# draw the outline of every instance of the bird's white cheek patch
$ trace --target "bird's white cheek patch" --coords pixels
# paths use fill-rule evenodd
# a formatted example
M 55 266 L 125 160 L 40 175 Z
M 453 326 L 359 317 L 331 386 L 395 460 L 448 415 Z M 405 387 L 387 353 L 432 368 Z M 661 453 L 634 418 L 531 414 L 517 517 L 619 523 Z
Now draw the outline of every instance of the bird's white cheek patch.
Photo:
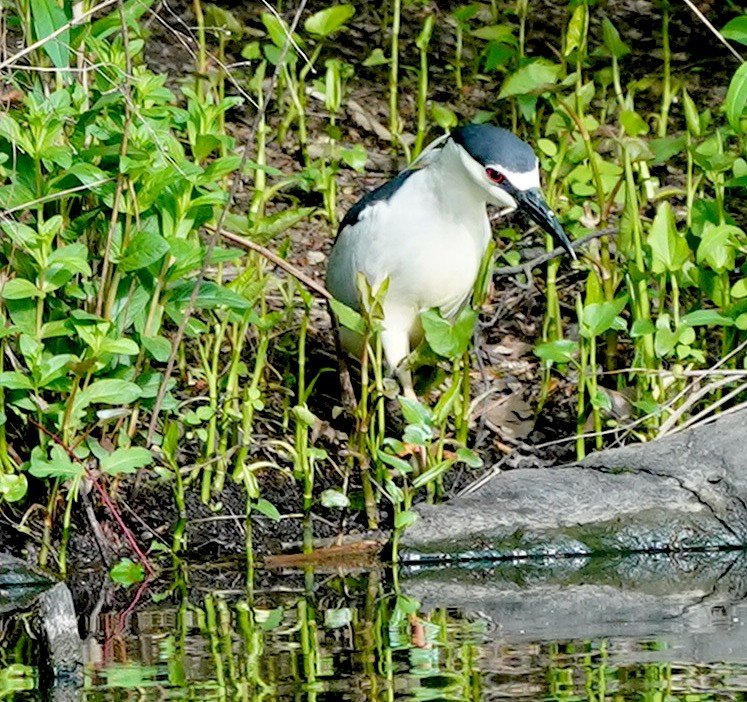
M 488 166 L 503 174 L 511 185 L 520 191 L 524 191 L 535 188 L 540 188 L 540 177 L 537 165 L 533 170 L 524 172 L 515 172 L 496 164 Z

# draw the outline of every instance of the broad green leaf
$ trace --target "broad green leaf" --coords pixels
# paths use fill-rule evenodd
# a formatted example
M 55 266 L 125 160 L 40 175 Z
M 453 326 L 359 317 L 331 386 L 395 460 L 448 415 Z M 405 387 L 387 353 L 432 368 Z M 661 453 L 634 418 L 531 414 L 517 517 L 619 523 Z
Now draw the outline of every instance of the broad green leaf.
M 377 453 L 378 458 L 385 464 L 394 469 L 404 476 L 412 472 L 412 467 L 408 461 L 403 458 L 389 454 L 379 449 Z
M 477 314 L 471 307 L 465 307 L 454 322 L 444 319 L 438 310 L 432 309 L 422 312 L 420 316 L 426 340 L 431 349 L 437 354 L 446 358 L 456 358 L 462 355 L 469 347 L 474 332 L 474 328 L 477 320 Z
M 571 340 L 563 339 L 550 342 L 546 342 L 535 347 L 534 352 L 537 357 L 545 361 L 550 361 L 560 363 L 566 363 L 570 362 L 578 351 L 578 342 Z
M 747 45 L 747 15 L 742 15 L 732 19 L 725 25 L 721 31 L 721 33 L 725 38 Z
M 615 320 L 627 304 L 628 296 L 626 295 L 609 302 L 599 303 L 593 303 L 585 306 L 582 311 L 581 334 L 586 338 L 593 338 L 615 327 Z
M 679 271 L 690 256 L 690 250 L 685 238 L 679 235 L 677 231 L 673 211 L 671 205 L 668 201 L 664 201 L 659 205 L 647 240 L 652 252 L 652 271 L 658 274 Z
M 83 243 L 74 243 L 69 245 L 60 247 L 51 252 L 47 260 L 48 267 L 59 266 L 65 268 L 71 275 L 80 274 L 91 276 L 91 269 L 87 261 L 88 249 Z
M 433 413 L 431 409 L 417 400 L 409 398 L 399 395 L 398 399 L 404 418 L 407 424 L 414 425 L 422 424 L 427 425 L 432 424 L 433 420 Z
M 294 417 L 302 424 L 308 427 L 314 427 L 319 421 L 312 411 L 305 405 L 295 405 L 292 410 Z
M 5 388 L 9 390 L 29 390 L 33 389 L 33 385 L 29 377 L 18 371 L 5 371 L 0 373 L 0 388 Z
M 328 37 L 342 27 L 355 13 L 355 6 L 348 4 L 331 6 L 312 15 L 305 21 L 304 26 L 305 30 L 310 33 L 322 37 Z
M 20 278 L 14 278 L 7 281 L 0 291 L 0 296 L 8 300 L 13 300 L 24 299 L 34 297 L 42 297 L 42 292 L 31 281 Z
M 492 42 L 511 44 L 516 44 L 516 37 L 514 36 L 513 29 L 509 24 L 500 24 L 481 27 L 470 32 L 474 37 Z
M 638 319 L 633 324 L 631 328 L 630 334 L 632 338 L 642 337 L 651 334 L 655 333 L 655 325 L 651 319 Z
M 375 48 L 367 58 L 363 61 L 362 65 L 366 67 L 372 67 L 377 66 L 384 65 L 388 64 L 389 60 L 385 55 L 381 48 Z
M 145 572 L 143 567 L 140 563 L 136 563 L 128 558 L 124 558 L 111 568 L 109 575 L 112 581 L 117 584 L 127 587 L 142 582 L 145 576 Z
M 444 130 L 450 130 L 457 126 L 458 122 L 457 115 L 449 107 L 437 102 L 433 102 L 431 105 L 431 115 L 438 126 Z
M 131 447 L 129 448 L 121 448 L 115 449 L 112 453 L 101 458 L 100 463 L 101 470 L 110 475 L 114 476 L 127 473 L 136 473 L 138 469 L 150 464 L 154 461 L 151 453 L 146 448 L 140 447 Z
M 252 505 L 252 509 L 259 512 L 274 521 L 280 521 L 282 517 L 277 508 L 270 502 L 263 498 L 259 498 L 256 503 Z
M 502 99 L 518 95 L 539 94 L 557 82 L 560 70 L 559 66 L 544 59 L 537 59 L 520 68 L 505 79 L 497 98 Z
M 747 63 L 744 63 L 739 66 L 731 79 L 724 105 L 728 121 L 734 130 L 739 133 L 742 132 L 740 120 L 747 104 Z
M 131 339 L 123 337 L 116 339 L 111 339 L 107 338 L 100 340 L 99 347 L 100 352 L 105 353 L 128 355 L 136 355 L 139 353 L 140 349 L 137 343 Z
M 261 20 L 264 25 L 271 40 L 277 49 L 282 49 L 286 42 L 286 38 L 289 34 L 287 26 L 284 22 L 275 15 L 268 12 L 263 12 L 261 16 Z
M 99 39 L 104 39 L 113 33 L 122 30 L 122 22 L 119 7 L 108 15 L 98 20 L 92 24 L 90 28 L 91 36 L 95 37 Z M 156 0 L 127 0 L 122 7 L 127 24 L 135 30 L 136 20 L 149 10 Z
M 735 321 L 731 318 L 723 315 L 718 310 L 710 309 L 704 309 L 695 311 L 685 314 L 681 319 L 681 323 L 690 326 L 716 325 L 723 326 L 733 326 Z
M 585 3 L 579 3 L 574 10 L 568 25 L 565 41 L 565 46 L 563 55 L 567 57 L 576 49 L 580 48 L 583 44 L 585 40 L 585 29 L 588 10 Z
M 86 388 L 79 392 L 78 396 L 81 400 L 85 399 L 85 404 L 94 404 L 99 403 L 113 405 L 124 405 L 129 404 L 137 400 L 141 395 L 141 389 L 134 383 L 120 379 L 101 379 L 93 382 Z
M 169 250 L 169 246 L 164 237 L 153 231 L 143 229 L 135 234 L 118 263 L 118 268 L 123 271 L 130 272 L 144 268 L 161 259 Z
M 151 356 L 157 361 L 163 363 L 167 362 L 170 356 L 172 348 L 170 342 L 161 336 L 151 337 L 141 336 L 141 343 Z
M 696 259 L 698 263 L 705 263 L 712 269 L 718 273 L 734 270 L 735 265 L 735 239 L 743 236 L 742 230 L 734 225 L 722 224 L 717 225 L 707 220 L 704 224 L 700 243 L 697 250 Z
M 418 520 L 418 514 L 411 510 L 406 510 L 398 513 L 395 517 L 394 525 L 396 529 L 403 529 L 412 525 Z
M 465 463 L 468 467 L 477 469 L 483 466 L 483 460 L 476 451 L 474 451 L 465 447 L 459 447 L 456 452 L 457 457 L 461 462 Z
M 51 447 L 48 459 L 45 451 L 41 446 L 37 446 L 32 450 L 29 465 L 29 471 L 34 477 L 43 478 L 53 477 L 65 480 L 82 477 L 85 471 L 81 462 L 73 461 L 65 449 L 56 444 Z
M 30 0 L 30 7 L 35 36 L 37 40 L 43 40 L 68 22 L 68 18 L 56 0 Z M 69 64 L 70 31 L 66 30 L 59 35 L 43 44 L 43 49 L 57 68 L 67 68 Z
M 602 24 L 603 37 L 604 45 L 613 57 L 619 60 L 630 53 L 630 49 L 622 40 L 618 31 L 612 23 L 607 17 L 603 17 Z
M 632 110 L 623 110 L 620 114 L 620 121 L 626 133 L 629 136 L 633 137 L 645 135 L 649 132 L 649 126 L 643 118 L 636 112 Z
M 0 496 L 7 502 L 13 502 L 21 500 L 26 496 L 28 485 L 25 474 L 14 474 L 0 473 Z
M 340 157 L 343 162 L 358 172 L 362 172 L 365 168 L 368 158 L 368 154 L 365 148 L 362 144 L 356 144 L 349 148 L 342 148 L 340 151 Z
M 736 299 L 747 297 L 747 278 L 743 278 L 735 282 L 731 289 L 731 296 Z
M 345 328 L 355 332 L 361 335 L 365 334 L 366 330 L 366 323 L 364 318 L 357 311 L 335 299 L 330 299 L 329 304 L 340 325 Z

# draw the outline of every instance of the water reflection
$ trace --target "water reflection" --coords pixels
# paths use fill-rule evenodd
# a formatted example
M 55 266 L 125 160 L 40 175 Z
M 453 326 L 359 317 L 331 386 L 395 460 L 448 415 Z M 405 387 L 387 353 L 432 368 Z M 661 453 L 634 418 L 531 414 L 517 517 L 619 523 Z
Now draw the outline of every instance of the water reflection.
M 100 633 L 87 639 L 85 683 L 78 700 L 163 699 L 440 700 L 730 700 L 747 698 L 747 634 L 742 603 L 734 601 L 711 610 L 708 622 L 694 606 L 673 617 L 686 624 L 679 630 L 668 620 L 658 634 L 642 636 L 639 620 L 626 636 L 623 621 L 607 635 L 572 638 L 551 635 L 553 612 L 568 612 L 561 606 L 541 611 L 542 603 L 528 594 L 525 604 L 537 608 L 521 630 L 522 590 L 514 587 L 515 599 L 486 599 L 496 576 L 456 570 L 433 573 L 405 581 L 398 594 L 393 590 L 390 575 L 381 571 L 343 575 L 306 573 L 304 578 L 286 574 L 250 596 L 244 591 L 209 592 L 181 591 L 178 596 L 157 604 L 144 602 L 130 614 L 119 611 L 101 615 L 96 622 Z M 35 675 L 41 653 L 17 618 L 13 627 L 6 624 L 0 680 L 5 695 L 30 700 L 40 690 Z M 471 598 L 456 604 L 452 598 L 460 575 L 465 576 Z M 542 635 L 532 628 L 539 620 L 547 625 Z M 604 620 L 603 612 L 595 610 L 600 627 Z M 412 595 L 427 592 L 420 602 Z

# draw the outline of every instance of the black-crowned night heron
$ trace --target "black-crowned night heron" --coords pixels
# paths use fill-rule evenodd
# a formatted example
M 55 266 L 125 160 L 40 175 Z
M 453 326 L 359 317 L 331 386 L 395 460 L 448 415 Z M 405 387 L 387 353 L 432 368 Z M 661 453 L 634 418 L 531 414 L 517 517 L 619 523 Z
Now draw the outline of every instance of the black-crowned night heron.
M 361 310 L 357 281 L 358 272 L 363 274 L 374 291 L 388 278 L 389 282 L 383 304 L 382 348 L 389 367 L 397 372 L 405 394 L 413 397 L 412 381 L 406 360 L 411 350 L 422 339 L 420 312 L 436 307 L 446 319 L 454 318 L 471 294 L 492 232 L 485 205 L 494 204 L 505 213 L 520 209 L 552 236 L 575 258 L 570 241 L 541 193 L 537 156 L 529 145 L 507 130 L 490 125 L 470 125 L 459 128 L 435 143 L 410 167 L 354 204 L 343 220 L 328 261 L 326 284 L 332 295 L 346 305 Z M 360 354 L 360 338 L 342 328 L 341 343 L 351 353 Z

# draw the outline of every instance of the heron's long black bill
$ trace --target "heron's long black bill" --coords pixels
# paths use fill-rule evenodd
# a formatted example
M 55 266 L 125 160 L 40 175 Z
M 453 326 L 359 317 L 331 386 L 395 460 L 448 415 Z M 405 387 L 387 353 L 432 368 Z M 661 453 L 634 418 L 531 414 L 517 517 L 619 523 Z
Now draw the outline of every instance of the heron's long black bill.
M 528 190 L 515 192 L 514 196 L 521 210 L 527 214 L 534 222 L 540 226 L 558 242 L 572 258 L 577 259 L 570 240 L 538 188 L 533 188 Z

